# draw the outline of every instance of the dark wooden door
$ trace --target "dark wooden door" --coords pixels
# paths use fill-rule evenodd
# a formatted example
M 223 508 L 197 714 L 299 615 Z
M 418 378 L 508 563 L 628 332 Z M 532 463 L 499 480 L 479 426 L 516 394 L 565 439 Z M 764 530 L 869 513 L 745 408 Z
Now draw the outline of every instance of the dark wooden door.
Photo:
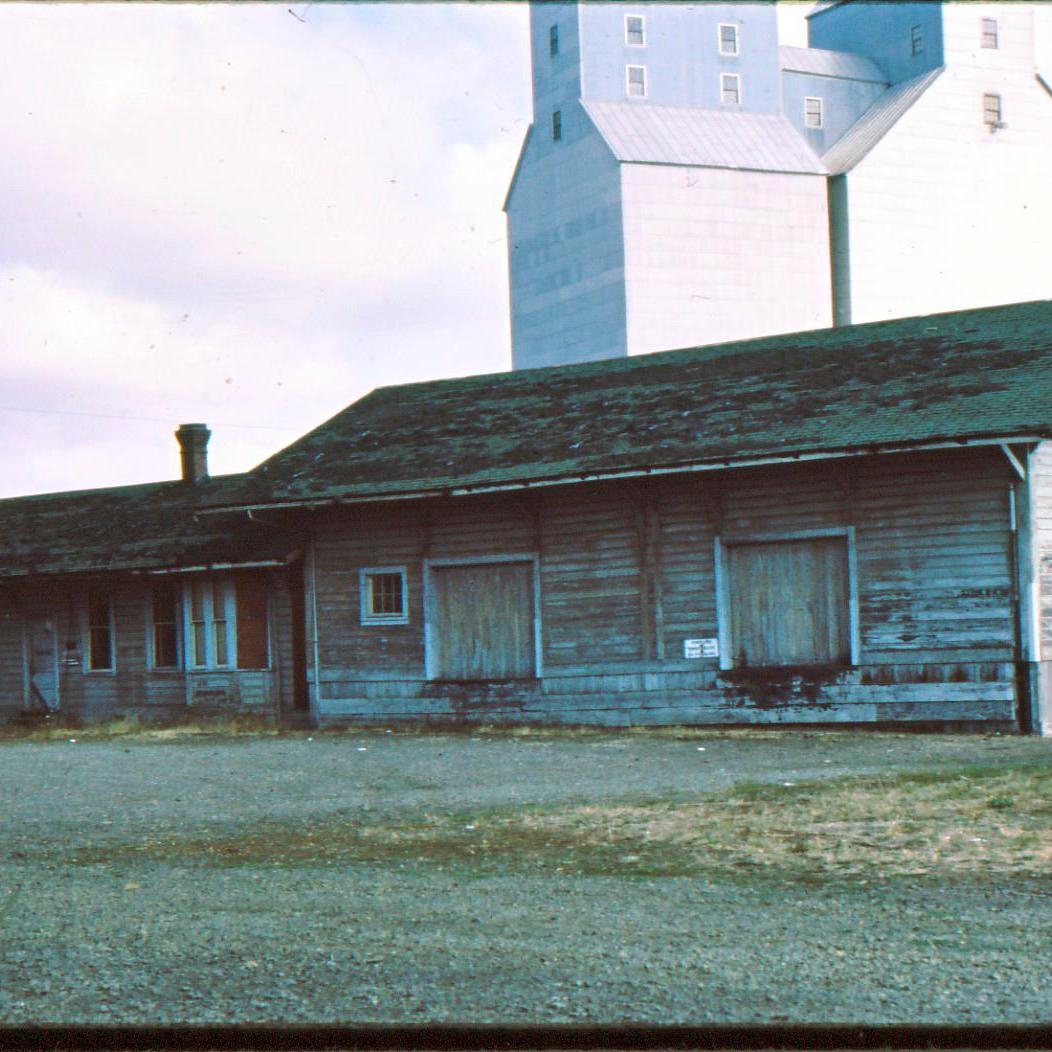
M 237 659 L 237 667 L 241 669 L 263 669 L 268 667 L 267 581 L 260 573 L 244 572 L 235 576 Z
M 535 674 L 533 568 L 531 563 L 519 562 L 432 568 L 433 604 L 432 643 L 434 647 L 433 669 L 436 678 L 455 680 L 492 680 L 528 678 Z
M 26 652 L 27 668 L 27 707 L 31 710 L 57 710 L 59 706 L 59 690 L 56 637 L 53 622 L 46 620 L 31 620 L 27 625 Z
M 727 548 L 730 623 L 733 660 L 737 667 L 848 663 L 851 658 L 847 543 L 842 536 L 804 540 L 740 545 Z

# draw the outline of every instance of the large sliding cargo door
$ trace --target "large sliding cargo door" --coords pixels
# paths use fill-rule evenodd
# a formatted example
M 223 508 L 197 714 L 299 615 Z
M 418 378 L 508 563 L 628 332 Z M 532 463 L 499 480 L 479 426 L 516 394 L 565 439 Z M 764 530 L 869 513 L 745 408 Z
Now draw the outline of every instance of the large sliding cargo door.
M 532 562 L 514 562 L 430 567 L 431 598 L 430 669 L 432 678 L 451 680 L 499 680 L 529 678 L 535 676 L 534 593 L 534 571 Z
M 736 668 L 820 664 L 850 664 L 851 655 L 850 591 L 847 541 L 842 537 L 824 537 L 780 542 L 735 545 L 727 548 L 731 652 Z

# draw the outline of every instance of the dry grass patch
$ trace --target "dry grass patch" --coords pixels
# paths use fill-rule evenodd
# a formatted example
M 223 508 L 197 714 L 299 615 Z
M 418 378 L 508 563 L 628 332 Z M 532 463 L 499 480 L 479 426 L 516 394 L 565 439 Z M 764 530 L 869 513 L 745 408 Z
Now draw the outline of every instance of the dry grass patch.
M 769 869 L 781 875 L 804 878 L 953 874 L 957 876 L 1000 875 L 1045 876 L 1052 866 L 1052 764 L 847 778 L 799 784 L 751 784 L 695 801 L 577 808 L 560 813 L 523 816 L 521 823 L 540 832 L 576 836 L 584 847 L 635 854 L 646 865 L 679 853 L 692 869 L 732 872 Z
M 67 741 L 72 738 L 78 741 L 108 741 L 116 739 L 131 739 L 166 742 L 205 737 L 277 736 L 279 732 L 272 722 L 261 717 L 239 716 L 169 723 L 150 723 L 134 716 L 130 716 L 93 724 L 84 725 L 50 721 L 28 724 L 0 724 L 0 741 L 26 741 L 30 742 Z
M 465 874 L 513 869 L 627 877 L 684 875 L 750 879 L 757 876 L 805 882 L 928 876 L 957 879 L 1047 876 L 1052 866 L 1052 765 L 1024 764 L 954 771 L 845 778 L 799 784 L 752 784 L 686 801 L 660 801 L 516 809 L 467 814 L 422 814 L 416 821 L 364 824 L 350 815 L 296 827 L 268 821 L 231 833 L 171 837 L 77 853 L 77 862 L 98 862 L 135 858 L 227 865 L 323 865 L 370 864 L 451 867 Z

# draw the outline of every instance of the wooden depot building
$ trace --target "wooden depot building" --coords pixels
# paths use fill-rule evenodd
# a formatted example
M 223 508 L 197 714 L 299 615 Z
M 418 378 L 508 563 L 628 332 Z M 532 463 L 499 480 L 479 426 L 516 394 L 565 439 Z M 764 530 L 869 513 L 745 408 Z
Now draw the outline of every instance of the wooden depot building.
M 1052 302 L 1039 302 L 773 337 L 634 358 L 385 388 L 375 391 L 245 475 L 211 479 L 191 465 L 179 482 L 0 501 L 0 715 L 53 708 L 83 718 L 119 713 L 253 711 L 300 722 L 602 724 L 867 724 L 1052 731 Z

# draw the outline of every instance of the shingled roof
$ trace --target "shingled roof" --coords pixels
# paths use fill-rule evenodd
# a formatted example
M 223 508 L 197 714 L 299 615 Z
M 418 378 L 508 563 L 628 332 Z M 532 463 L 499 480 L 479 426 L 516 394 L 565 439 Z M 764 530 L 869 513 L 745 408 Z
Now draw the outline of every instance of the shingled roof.
M 0 577 L 122 570 L 143 570 L 277 560 L 289 553 L 291 542 L 271 527 L 249 521 L 245 515 L 197 516 L 200 505 L 229 499 L 239 476 L 227 476 L 193 484 L 177 481 L 32 496 L 0 500 Z
M 902 448 L 922 443 L 1031 436 L 1052 437 L 1052 300 L 794 334 L 631 358 L 377 389 L 271 458 L 241 481 L 239 505 L 261 505 L 346 499 L 379 499 L 590 477 L 612 473 L 885 448 Z

